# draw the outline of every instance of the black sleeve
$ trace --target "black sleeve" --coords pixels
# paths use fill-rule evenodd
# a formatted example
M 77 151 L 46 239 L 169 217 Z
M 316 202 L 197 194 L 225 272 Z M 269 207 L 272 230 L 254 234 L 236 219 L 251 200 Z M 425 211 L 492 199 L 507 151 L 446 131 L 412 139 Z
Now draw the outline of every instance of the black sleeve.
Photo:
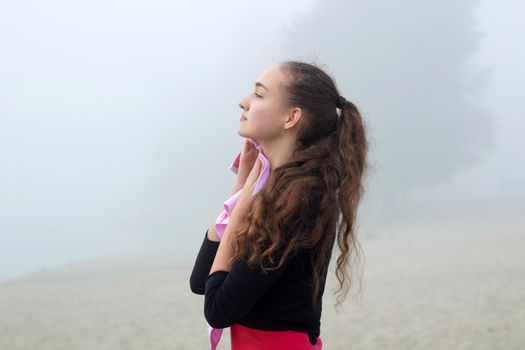
M 279 269 L 271 271 L 263 272 L 258 265 L 250 269 L 246 262 L 246 258 L 236 261 L 232 265 L 231 271 L 215 271 L 206 278 L 205 289 L 205 305 L 204 309 L 205 317 L 209 324 L 215 328 L 224 328 L 229 327 L 233 324 L 242 320 L 265 292 L 279 279 L 292 262 L 296 254 L 291 253 Z M 280 259 L 280 254 L 276 254 L 275 267 Z
M 216 242 L 208 239 L 207 235 L 209 230 L 207 230 L 203 241 L 197 256 L 190 279 L 190 287 L 192 292 L 196 294 L 203 295 L 205 294 L 205 281 L 208 276 L 219 246 L 220 242 Z

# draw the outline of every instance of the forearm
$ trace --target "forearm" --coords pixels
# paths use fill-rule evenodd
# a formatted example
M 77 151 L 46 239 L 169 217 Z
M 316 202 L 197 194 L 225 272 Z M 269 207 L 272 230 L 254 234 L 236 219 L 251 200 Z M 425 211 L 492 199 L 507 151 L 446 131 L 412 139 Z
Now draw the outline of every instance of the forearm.
M 210 227 L 208 231 L 208 239 L 213 240 L 211 241 L 219 242 L 220 240 L 216 231 L 215 226 L 215 222 L 216 218 L 215 218 Z M 239 191 L 243 186 L 239 184 L 236 183 L 231 190 L 227 197 L 228 198 L 229 198 Z M 223 209 L 224 211 L 224 207 L 221 207 L 221 213 Z
M 241 221 L 241 217 L 234 215 L 232 215 L 228 224 L 220 241 L 219 247 L 215 256 L 215 258 L 211 268 L 209 274 L 211 274 L 216 271 L 231 271 L 231 265 L 229 262 L 230 257 L 233 255 L 233 250 L 231 246 L 231 239 L 232 235 L 231 233 L 239 228 Z

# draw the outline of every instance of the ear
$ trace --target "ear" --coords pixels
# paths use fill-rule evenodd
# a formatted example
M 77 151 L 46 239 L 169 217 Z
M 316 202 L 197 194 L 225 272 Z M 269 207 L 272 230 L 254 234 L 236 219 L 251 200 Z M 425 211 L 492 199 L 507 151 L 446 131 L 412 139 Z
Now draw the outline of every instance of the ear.
M 294 126 L 299 122 L 303 115 L 302 110 L 300 107 L 293 107 L 289 112 L 284 126 L 286 130 Z

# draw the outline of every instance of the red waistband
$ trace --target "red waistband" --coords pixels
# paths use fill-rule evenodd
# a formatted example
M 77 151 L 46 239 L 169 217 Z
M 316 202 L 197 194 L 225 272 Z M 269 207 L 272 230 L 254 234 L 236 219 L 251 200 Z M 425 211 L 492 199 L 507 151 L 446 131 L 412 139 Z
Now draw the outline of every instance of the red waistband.
M 315 345 L 311 345 L 307 332 L 294 331 L 290 330 L 284 331 L 276 331 L 260 330 L 248 327 L 238 324 L 233 324 L 230 328 L 231 350 L 287 350 L 291 349 L 304 350 L 321 350 L 323 345 L 321 338 L 317 336 L 317 341 Z

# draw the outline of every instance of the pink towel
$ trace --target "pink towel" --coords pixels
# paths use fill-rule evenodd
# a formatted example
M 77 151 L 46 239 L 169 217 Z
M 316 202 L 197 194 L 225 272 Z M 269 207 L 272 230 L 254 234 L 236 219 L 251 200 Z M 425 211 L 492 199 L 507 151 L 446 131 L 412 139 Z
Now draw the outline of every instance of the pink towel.
M 242 190 L 241 189 L 224 202 L 224 209 L 218 217 L 215 223 L 215 227 L 220 240 L 221 240 L 229 220 L 230 215 L 241 194 Z M 262 163 L 261 164 L 262 168 L 259 176 L 256 182 L 255 188 L 252 196 L 259 192 L 261 188 L 268 179 L 271 169 L 270 162 L 265 156 L 259 144 L 256 140 L 250 138 L 248 139 L 259 151 L 258 156 Z M 208 332 L 211 344 L 211 350 L 216 350 L 217 345 L 221 337 L 223 330 L 222 328 L 213 328 L 208 323 Z M 241 153 L 239 153 L 229 168 L 237 175 Z

